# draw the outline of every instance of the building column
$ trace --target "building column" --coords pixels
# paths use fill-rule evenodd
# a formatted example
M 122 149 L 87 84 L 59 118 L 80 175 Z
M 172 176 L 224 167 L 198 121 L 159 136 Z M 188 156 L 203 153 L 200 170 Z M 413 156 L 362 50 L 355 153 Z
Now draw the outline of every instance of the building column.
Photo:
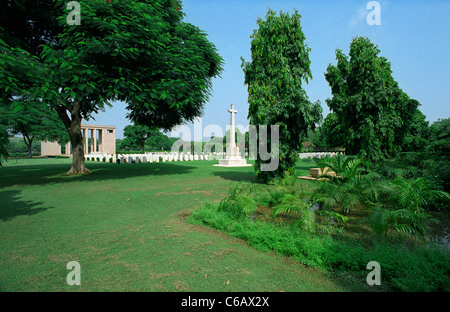
M 93 153 L 95 152 L 95 145 L 96 141 L 95 136 L 95 129 L 91 129 L 90 132 L 91 130 L 91 148 L 90 152 Z
M 89 149 L 88 140 L 89 134 L 89 130 L 90 129 L 86 128 L 84 130 L 85 135 L 84 139 L 85 143 L 84 150 L 85 148 L 85 154 L 89 154 Z
M 67 144 L 66 142 L 65 149 L 65 155 L 70 155 L 71 153 L 71 144 L 70 140 Z
M 104 153 L 104 131 L 106 130 L 102 129 L 99 129 L 99 151 L 102 153 Z

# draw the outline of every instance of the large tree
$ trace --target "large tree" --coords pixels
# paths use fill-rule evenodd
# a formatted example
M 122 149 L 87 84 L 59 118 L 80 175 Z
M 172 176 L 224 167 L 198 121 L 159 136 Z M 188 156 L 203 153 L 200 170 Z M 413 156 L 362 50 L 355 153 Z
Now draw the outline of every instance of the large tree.
M 19 48 L 26 51 L 30 56 L 19 53 L 25 63 L 37 62 L 38 80 L 29 88 L 1 83 L 2 90 L 9 89 L 9 101 L 25 89 L 30 96 L 48 103 L 58 114 L 68 131 L 72 145 L 73 161 L 69 174 L 89 173 L 84 162 L 81 120 L 87 119 L 115 100 L 126 102 L 130 121 L 167 130 L 177 125 L 188 122 L 201 115 L 211 90 L 211 79 L 221 73 L 222 60 L 213 44 L 207 40 L 206 34 L 196 27 L 183 21 L 180 0 L 124 0 L 108 2 L 101 0 L 89 0 L 79 1 L 81 9 L 80 25 L 69 25 L 67 21 L 70 10 L 66 9 L 67 1 L 59 0 L 20 0 L 2 2 L 0 9 L 0 37 L 4 62 L 14 62 L 12 55 Z M 29 84 L 29 77 L 19 72 L 14 77 L 12 82 L 25 80 Z M 11 85 L 15 87 L 11 93 Z M 9 72 L 0 75 L 7 76 Z
M 345 138 L 345 134 L 341 131 L 340 126 L 338 122 L 336 114 L 331 112 L 325 117 L 322 125 L 319 130 L 324 143 L 324 146 L 330 148 L 335 148 L 344 146 Z
M 332 121 L 336 126 L 336 130 L 344 136 L 339 136 L 339 144 L 344 146 L 348 154 L 359 154 L 373 161 L 393 156 L 400 151 L 407 135 L 411 130 L 410 124 L 418 110 L 419 102 L 410 98 L 399 88 L 398 84 L 393 78 L 390 64 L 386 58 L 379 55 L 380 51 L 367 37 L 355 37 L 350 44 L 349 56 L 345 55 L 341 50 L 337 49 L 336 54 L 337 64 L 328 66 L 325 77 L 331 88 L 332 98 L 325 101 L 334 115 Z
M 257 154 L 254 167 L 258 178 L 264 181 L 283 176 L 285 172 L 293 173 L 295 162 L 302 145 L 302 138 L 307 136 L 307 129 L 314 128 L 316 123 L 322 119 L 322 110 L 319 102 L 311 103 L 302 85 L 303 81 L 308 82 L 312 77 L 310 69 L 309 48 L 306 43 L 300 22 L 302 16 L 296 11 L 292 15 L 282 12 L 278 14 L 269 8 L 265 20 L 259 18 L 257 22 L 258 28 L 251 36 L 251 62 L 242 61 L 242 65 L 245 75 L 245 83 L 248 89 L 249 113 L 250 124 L 257 126 L 265 125 L 270 126 L 279 126 L 279 163 L 277 169 L 272 171 L 262 171 L 260 166 L 273 160 L 261 160 L 261 153 Z M 271 133 L 267 133 L 267 145 L 272 146 Z M 258 131 L 258 143 L 260 140 L 260 131 Z M 259 142 L 264 145 L 266 142 Z

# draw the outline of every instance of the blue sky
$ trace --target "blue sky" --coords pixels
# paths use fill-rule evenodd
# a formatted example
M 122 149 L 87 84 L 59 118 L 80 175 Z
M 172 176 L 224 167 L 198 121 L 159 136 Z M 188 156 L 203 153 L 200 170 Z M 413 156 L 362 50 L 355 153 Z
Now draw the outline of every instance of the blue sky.
M 450 117 L 450 1 L 439 0 L 433 1 L 404 0 L 378 1 L 381 9 L 381 25 L 368 25 L 366 19 L 371 10 L 365 9 L 369 1 L 349 0 L 345 1 L 255 0 L 183 0 L 183 11 L 186 15 L 184 20 L 197 26 L 208 34 L 208 39 L 215 44 L 225 62 L 222 76 L 213 80 L 213 91 L 209 102 L 205 106 L 204 114 L 201 120 L 201 128 L 194 134 L 193 125 L 188 125 L 192 131 L 192 139 L 197 139 L 202 136 L 201 130 L 210 125 L 218 125 L 224 132 L 230 120 L 227 110 L 231 103 L 235 104 L 237 125 L 248 126 L 247 112 L 248 113 L 247 91 L 244 81 L 240 57 L 250 62 L 250 36 L 257 27 L 256 21 L 259 17 L 264 18 L 269 8 L 276 11 L 293 12 L 296 8 L 302 16 L 301 22 L 306 41 L 311 50 L 310 55 L 313 80 L 304 86 L 311 101 L 321 100 L 324 118 L 329 111 L 325 100 L 331 96 L 330 87 L 323 76 L 329 63 L 336 64 L 335 55 L 336 47 L 348 54 L 351 39 L 356 36 L 366 36 L 380 48 L 381 54 L 390 61 L 394 77 L 402 90 L 422 104 L 420 108 L 430 122 Z M 125 103 L 113 103 L 114 107 L 109 108 L 95 116 L 95 120 L 83 121 L 87 124 L 113 125 L 117 127 L 117 138 L 123 138 L 123 128 L 131 122 L 126 117 Z

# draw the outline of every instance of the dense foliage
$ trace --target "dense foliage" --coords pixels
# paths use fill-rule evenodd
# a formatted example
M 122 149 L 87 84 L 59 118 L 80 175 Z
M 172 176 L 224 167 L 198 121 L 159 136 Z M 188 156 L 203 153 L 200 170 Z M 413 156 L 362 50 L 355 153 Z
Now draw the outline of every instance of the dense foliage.
M 308 82 L 312 77 L 310 69 L 309 48 L 306 43 L 300 22 L 301 16 L 297 11 L 291 15 L 282 12 L 278 15 L 273 11 L 269 9 L 265 19 L 258 19 L 258 28 L 251 36 L 251 62 L 242 61 L 242 65 L 245 75 L 245 83 L 248 89 L 249 117 L 251 125 L 258 126 L 279 126 L 279 151 L 273 151 L 272 157 L 279 158 L 279 164 L 276 170 L 270 171 L 263 171 L 260 165 L 271 161 L 262 159 L 259 152 L 256 158 L 254 167 L 258 178 L 264 181 L 283 176 L 285 172 L 293 173 L 296 157 L 301 148 L 302 140 L 307 134 L 307 130 L 314 127 L 321 118 L 322 109 L 319 103 L 311 103 L 302 87 L 303 81 Z M 272 142 L 270 127 L 267 127 L 267 146 L 269 150 Z M 261 127 L 259 127 L 258 138 L 259 145 L 266 143 L 261 141 Z
M 401 151 L 403 146 L 412 145 L 415 132 L 420 132 L 424 121 L 423 115 L 418 109 L 420 103 L 416 100 L 411 99 L 399 88 L 398 84 L 393 78 L 390 64 L 386 58 L 379 55 L 380 51 L 369 39 L 362 37 L 356 37 L 351 41 L 349 56 L 345 55 L 341 50 L 337 49 L 336 54 L 337 64 L 328 66 L 325 77 L 331 87 L 332 97 L 326 102 L 333 114 L 325 124 L 328 142 L 335 140 L 335 144 L 346 148 L 346 153 L 352 155 L 358 154 L 372 160 L 378 160 L 395 156 Z M 331 137 L 336 131 L 343 135 Z M 414 144 L 420 145 L 420 141 Z
M 288 176 L 273 183 L 263 185 L 244 183 L 235 184 L 230 190 L 229 195 L 216 204 L 210 203 L 193 212 L 190 221 L 210 226 L 246 240 L 253 246 L 262 250 L 273 250 L 296 259 L 306 264 L 345 274 L 355 274 L 357 278 L 364 278 L 367 273 L 365 267 L 369 261 L 377 260 L 382 266 L 383 285 L 391 289 L 405 291 L 450 291 L 448 251 L 440 249 L 425 240 L 430 226 L 437 221 L 430 215 L 430 203 L 439 199 L 449 203 L 450 197 L 448 193 L 433 188 L 431 181 L 422 177 L 408 179 L 402 176 L 386 177 L 372 170 L 373 165 L 354 157 L 339 156 L 318 161 L 319 167 L 332 169 L 337 175 L 325 174 L 308 187 L 298 181 L 296 177 Z
M 64 144 L 69 141 L 69 137 L 64 125 L 55 112 L 44 103 L 37 101 L 30 100 L 25 96 L 21 96 L 16 100 L 17 102 L 27 106 L 27 109 L 18 113 L 13 109 L 8 106 L 0 105 L 0 124 L 6 127 L 11 135 L 21 135 L 27 148 L 28 157 L 31 158 L 32 154 L 32 146 L 35 141 L 57 141 L 62 144 Z
M 25 91 L 36 100 L 40 99 L 50 105 L 58 114 L 69 133 L 74 157 L 70 174 L 90 172 L 85 168 L 82 145 L 81 120 L 87 119 L 114 100 L 127 102 L 128 117 L 133 121 L 153 127 L 168 129 L 200 116 L 212 86 L 210 80 L 221 72 L 222 60 L 213 44 L 207 40 L 206 34 L 192 24 L 184 22 L 180 2 L 176 0 L 126 0 L 107 2 L 100 0 L 89 0 L 79 1 L 81 8 L 81 25 L 67 25 L 67 1 L 62 0 L 18 1 L 2 1 L 0 8 L 1 79 L 0 88 L 3 97 L 11 103 L 13 96 Z
M 127 125 L 124 129 L 124 139 L 120 143 L 118 147 L 120 151 L 134 151 L 139 150 L 143 152 L 147 149 L 148 150 L 170 150 L 174 139 L 171 139 L 167 136 L 162 133 L 159 129 L 155 128 L 150 128 L 144 125 L 133 124 L 135 125 Z

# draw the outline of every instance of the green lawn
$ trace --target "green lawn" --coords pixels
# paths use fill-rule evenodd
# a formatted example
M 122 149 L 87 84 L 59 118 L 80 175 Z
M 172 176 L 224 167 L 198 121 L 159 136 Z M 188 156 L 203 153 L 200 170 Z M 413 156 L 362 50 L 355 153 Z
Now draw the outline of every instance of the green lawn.
M 7 161 L 4 168 L 0 168 L 0 291 L 247 291 L 359 291 L 367 289 L 363 280 L 352 284 L 304 266 L 295 261 L 272 252 L 257 251 L 244 242 L 208 228 L 185 223 L 188 213 L 206 201 L 218 201 L 226 195 L 230 185 L 236 181 L 256 182 L 253 167 L 237 168 L 213 167 L 216 161 L 128 164 L 119 165 L 107 163 L 87 162 L 87 166 L 93 173 L 86 176 L 64 176 L 70 166 L 70 159 L 20 159 Z M 70 286 L 65 282 L 69 271 L 66 266 L 69 261 L 79 261 L 81 268 L 81 286 Z M 308 162 L 302 162 L 299 173 L 307 173 Z

